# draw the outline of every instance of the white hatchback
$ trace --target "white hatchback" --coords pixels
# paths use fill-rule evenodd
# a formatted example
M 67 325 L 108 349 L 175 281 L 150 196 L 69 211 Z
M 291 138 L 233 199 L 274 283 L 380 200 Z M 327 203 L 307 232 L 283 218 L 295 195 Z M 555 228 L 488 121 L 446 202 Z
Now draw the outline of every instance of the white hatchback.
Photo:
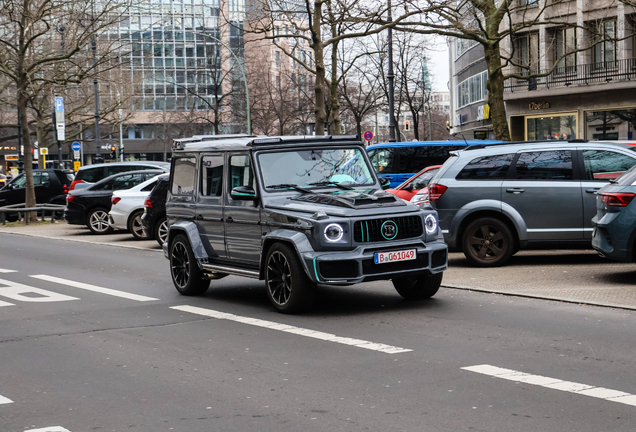
M 147 239 L 143 231 L 141 217 L 144 211 L 144 202 L 157 182 L 157 176 L 156 176 L 128 190 L 121 190 L 113 192 L 111 200 L 112 205 L 109 214 L 109 223 L 112 228 L 127 230 L 132 234 L 135 239 Z

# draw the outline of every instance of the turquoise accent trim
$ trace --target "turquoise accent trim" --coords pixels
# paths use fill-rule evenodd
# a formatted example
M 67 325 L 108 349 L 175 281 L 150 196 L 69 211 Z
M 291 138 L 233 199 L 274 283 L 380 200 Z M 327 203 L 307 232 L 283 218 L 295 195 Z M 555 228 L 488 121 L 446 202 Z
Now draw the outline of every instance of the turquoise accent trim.
M 236 196 L 242 196 L 255 197 L 255 194 L 243 193 L 232 192 L 231 195 Z
M 364 242 L 364 231 L 362 226 L 362 222 L 360 222 L 360 227 L 362 238 L 362 242 Z
M 313 263 L 314 264 L 314 268 L 316 279 L 319 283 L 320 282 L 320 278 L 319 278 L 317 270 L 317 266 L 316 262 L 317 258 L 314 258 Z
M 394 221 L 390 220 L 387 220 L 382 224 L 381 229 L 380 231 L 382 236 L 387 240 L 391 240 L 395 238 L 396 237 L 398 233 L 398 229 L 397 225 Z M 383 228 L 385 224 L 389 223 L 389 222 L 393 224 L 395 227 L 396 231 L 394 236 L 390 238 L 389 238 L 384 235 Z
M 367 236 L 367 241 L 370 241 L 370 239 L 368 231 L 368 222 L 365 221 Z

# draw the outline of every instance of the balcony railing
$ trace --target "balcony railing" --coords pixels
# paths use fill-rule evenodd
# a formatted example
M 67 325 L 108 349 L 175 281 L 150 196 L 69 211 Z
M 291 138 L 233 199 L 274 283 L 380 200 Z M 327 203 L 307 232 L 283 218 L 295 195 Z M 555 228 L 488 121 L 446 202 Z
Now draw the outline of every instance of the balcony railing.
M 513 78 L 506 80 L 505 87 L 505 92 L 528 91 L 561 87 L 567 87 L 573 85 L 590 85 L 615 81 L 628 81 L 636 78 L 636 58 L 621 60 L 555 68 L 549 75 L 534 78 L 522 79 Z M 548 73 L 550 69 L 527 72 L 522 73 L 529 75 L 536 75 Z

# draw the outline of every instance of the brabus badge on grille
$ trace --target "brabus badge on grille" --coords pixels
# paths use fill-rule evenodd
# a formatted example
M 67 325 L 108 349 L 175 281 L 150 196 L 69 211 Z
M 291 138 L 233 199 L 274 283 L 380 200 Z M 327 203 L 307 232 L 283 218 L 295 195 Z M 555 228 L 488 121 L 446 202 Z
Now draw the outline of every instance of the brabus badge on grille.
M 397 236 L 398 232 L 398 228 L 395 222 L 391 220 L 388 220 L 383 223 L 381 227 L 381 233 L 383 237 L 387 240 L 391 240 L 393 239 Z

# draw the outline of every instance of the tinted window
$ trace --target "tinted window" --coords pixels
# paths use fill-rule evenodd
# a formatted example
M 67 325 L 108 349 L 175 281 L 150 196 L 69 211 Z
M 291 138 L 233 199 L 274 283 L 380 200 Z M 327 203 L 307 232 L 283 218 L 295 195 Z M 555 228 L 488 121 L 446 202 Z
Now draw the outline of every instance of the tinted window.
M 172 177 L 172 188 L 171 190 L 173 195 L 193 195 L 194 190 L 196 161 L 196 158 L 176 158 L 174 161 L 174 169 Z
M 202 157 L 202 168 L 201 191 L 203 196 L 215 196 L 217 197 L 222 195 L 223 164 L 223 155 L 218 155 L 210 156 L 212 155 Z
M 573 180 L 572 157 L 572 152 L 569 150 L 559 150 L 557 151 L 548 151 L 521 153 L 516 163 L 516 178 L 519 180 Z
M 131 188 L 143 182 L 148 178 L 143 174 L 131 174 L 127 175 L 123 175 L 115 178 L 113 182 L 113 190 L 126 190 Z
M 459 180 L 497 180 L 504 179 L 512 161 L 514 154 L 504 154 L 502 155 L 494 155 L 475 158 L 468 163 L 460 172 L 455 179 Z
M 81 170 L 77 173 L 76 179 L 91 183 L 95 183 L 104 178 L 103 173 L 104 175 L 104 167 L 97 167 L 95 168 L 89 168 Z
M 13 188 L 15 189 L 20 188 L 24 188 L 26 185 L 26 176 L 23 174 L 19 175 L 21 176 L 16 177 L 16 179 L 11 183 Z
M 616 152 L 597 150 L 583 150 L 583 155 L 585 170 L 585 175 L 587 180 L 594 180 L 605 181 L 616 178 L 636 164 L 636 159 Z
M 112 190 L 113 180 L 109 180 L 109 181 L 97 184 L 89 188 L 90 190 L 95 191 L 101 191 Z
M 368 155 L 371 161 L 373 168 L 376 173 L 389 174 L 394 173 L 393 168 L 393 158 L 395 148 L 388 148 L 384 149 L 373 149 L 368 152 Z
M 436 169 L 430 169 L 425 172 L 421 175 L 412 181 L 412 189 L 421 189 L 425 187 L 439 170 L 439 168 L 434 168 Z
M 254 177 L 249 156 L 245 155 L 239 156 L 230 156 L 230 188 L 234 188 L 240 186 L 250 186 L 254 188 Z
M 403 147 L 396 149 L 399 153 L 399 173 L 412 173 L 417 172 L 428 166 L 435 165 L 442 165 L 449 156 L 449 151 L 465 148 L 465 146 L 419 146 L 415 147 Z
M 106 177 L 111 176 L 111 175 L 120 173 L 135 170 L 140 170 L 146 168 L 144 167 L 139 167 L 131 165 L 111 165 L 113 166 L 108 166 L 107 170 L 107 174 Z
M 36 172 L 34 173 L 33 174 L 33 178 L 34 186 L 38 186 L 42 185 L 49 186 L 50 184 L 50 180 L 49 173 L 43 172 Z
M 154 183 L 151 183 L 141 189 L 142 192 L 150 192 L 155 187 L 156 183 L 157 182 L 152 182 Z

